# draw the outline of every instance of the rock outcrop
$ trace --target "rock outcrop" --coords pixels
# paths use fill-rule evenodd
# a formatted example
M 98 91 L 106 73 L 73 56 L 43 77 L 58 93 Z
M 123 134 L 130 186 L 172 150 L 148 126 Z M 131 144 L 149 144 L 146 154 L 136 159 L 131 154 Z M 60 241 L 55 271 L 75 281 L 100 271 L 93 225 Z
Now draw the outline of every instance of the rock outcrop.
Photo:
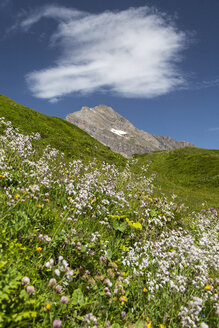
M 138 129 L 126 119 L 111 108 L 105 105 L 100 105 L 93 108 L 83 107 L 81 110 L 67 115 L 66 120 L 77 126 L 105 145 L 109 146 L 113 151 L 122 154 L 123 156 L 130 157 L 134 154 L 140 154 L 149 153 L 158 150 L 170 150 L 183 147 L 196 147 L 192 144 L 184 141 L 177 141 L 170 137 L 163 137 L 150 134 L 145 131 Z

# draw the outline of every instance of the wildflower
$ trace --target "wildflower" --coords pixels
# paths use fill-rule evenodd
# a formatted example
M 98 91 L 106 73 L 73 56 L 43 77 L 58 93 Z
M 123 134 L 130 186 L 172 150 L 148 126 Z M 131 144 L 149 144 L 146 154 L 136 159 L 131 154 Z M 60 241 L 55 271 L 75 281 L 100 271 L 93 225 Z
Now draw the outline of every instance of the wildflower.
M 160 326 L 159 324 L 160 328 L 165 328 L 164 324 L 160 324 Z
M 69 298 L 66 296 L 62 296 L 60 300 L 61 303 L 66 304 L 69 302 Z
M 49 304 L 48 303 L 45 307 L 48 312 L 51 308 L 51 305 Z
M 29 285 L 30 281 L 30 279 L 29 278 L 25 276 L 25 277 L 22 278 L 22 284 L 25 285 Z
M 57 319 L 53 321 L 53 328 L 61 328 L 61 320 Z
M 101 256 L 100 259 L 102 261 L 106 263 L 107 262 L 107 258 L 105 256 Z
M 49 285 L 51 287 L 53 286 L 56 285 L 56 283 L 57 283 L 55 278 L 52 278 L 51 280 L 50 278 Z
M 118 268 L 118 265 L 114 262 L 113 261 L 112 266 L 115 270 L 116 269 Z
M 4 176 L 5 175 L 0 175 L 0 178 L 3 178 Z
M 127 302 L 128 300 L 126 296 L 121 296 L 119 299 L 121 303 Z
M 209 327 L 206 323 L 202 322 L 200 325 L 200 328 L 208 328 Z
M 59 269 L 55 269 L 54 273 L 58 276 L 60 276 L 60 270 Z
M 143 288 L 143 289 L 144 294 L 147 290 L 146 288 Z
M 58 285 L 57 285 L 55 289 L 58 294 L 61 294 L 62 292 L 62 286 Z
M 36 251 L 39 252 L 43 249 L 40 247 L 36 247 Z
M 206 287 L 205 285 L 205 290 L 211 290 L 211 286 L 207 285 Z
M 34 294 L 35 290 L 34 286 L 27 286 L 26 290 L 29 295 L 30 295 Z
M 126 318 L 127 314 L 125 311 L 122 311 L 121 314 L 122 318 Z
M 42 205 L 40 204 L 37 205 L 38 208 L 42 208 Z

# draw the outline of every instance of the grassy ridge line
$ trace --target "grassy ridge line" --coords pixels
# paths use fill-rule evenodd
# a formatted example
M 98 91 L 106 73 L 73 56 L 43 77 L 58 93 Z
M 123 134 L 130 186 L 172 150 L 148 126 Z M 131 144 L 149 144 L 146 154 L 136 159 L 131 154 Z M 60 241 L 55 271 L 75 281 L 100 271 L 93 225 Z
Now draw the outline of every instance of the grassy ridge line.
M 68 158 L 73 158 L 82 159 L 86 161 L 93 159 L 94 157 L 99 160 L 103 160 L 117 164 L 125 164 L 125 159 L 120 155 L 112 152 L 109 147 L 105 146 L 96 140 L 79 128 L 61 118 L 51 117 L 45 115 L 21 105 L 2 95 L 0 95 L 0 116 L 3 117 L 12 122 L 13 125 L 17 127 L 22 131 L 29 134 L 32 132 L 39 132 L 41 136 L 40 142 L 42 146 L 48 144 L 65 153 Z

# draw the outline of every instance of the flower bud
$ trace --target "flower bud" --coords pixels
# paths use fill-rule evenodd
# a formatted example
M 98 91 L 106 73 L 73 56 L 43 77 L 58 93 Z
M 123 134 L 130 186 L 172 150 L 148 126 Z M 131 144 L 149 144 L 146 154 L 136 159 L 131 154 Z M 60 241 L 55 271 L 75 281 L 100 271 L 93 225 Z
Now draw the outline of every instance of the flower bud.
M 53 321 L 53 328 L 61 328 L 61 320 L 57 319 Z
M 61 303 L 66 304 L 70 301 L 69 300 L 67 296 L 62 296 L 60 300 Z
M 55 278 L 52 278 L 51 280 L 50 278 L 49 285 L 51 287 L 53 286 L 56 285 L 56 283 L 57 283 Z
M 58 285 L 57 285 L 55 289 L 58 294 L 61 294 L 62 292 L 62 286 Z
M 109 298 L 112 296 L 110 292 L 106 292 L 106 296 Z
M 32 286 L 27 286 L 26 290 L 29 295 L 30 295 L 34 294 L 35 290 L 36 289 Z
M 23 285 L 27 285 L 31 282 L 30 281 L 29 277 L 26 277 L 26 276 L 22 278 L 22 283 Z

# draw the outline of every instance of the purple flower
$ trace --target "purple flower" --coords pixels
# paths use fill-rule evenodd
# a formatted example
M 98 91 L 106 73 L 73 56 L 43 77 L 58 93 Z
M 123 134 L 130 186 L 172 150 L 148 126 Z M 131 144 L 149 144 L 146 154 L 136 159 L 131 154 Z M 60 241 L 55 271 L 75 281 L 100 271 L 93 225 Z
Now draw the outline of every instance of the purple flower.
M 53 328 L 60 328 L 61 326 L 61 320 L 57 319 L 53 321 Z
M 58 285 L 56 287 L 56 292 L 59 294 L 63 293 L 62 292 L 62 286 Z
M 30 281 L 29 277 L 26 277 L 26 276 L 22 278 L 22 283 L 23 285 L 27 285 L 31 282 Z
M 57 283 L 55 278 L 52 278 L 51 280 L 50 278 L 49 285 L 51 287 L 53 286 L 56 285 L 56 283 Z
M 69 298 L 66 296 L 62 296 L 60 300 L 62 302 L 60 303 L 67 304 L 69 302 Z
M 29 295 L 30 295 L 34 294 L 35 290 L 34 286 L 27 286 L 26 290 Z

